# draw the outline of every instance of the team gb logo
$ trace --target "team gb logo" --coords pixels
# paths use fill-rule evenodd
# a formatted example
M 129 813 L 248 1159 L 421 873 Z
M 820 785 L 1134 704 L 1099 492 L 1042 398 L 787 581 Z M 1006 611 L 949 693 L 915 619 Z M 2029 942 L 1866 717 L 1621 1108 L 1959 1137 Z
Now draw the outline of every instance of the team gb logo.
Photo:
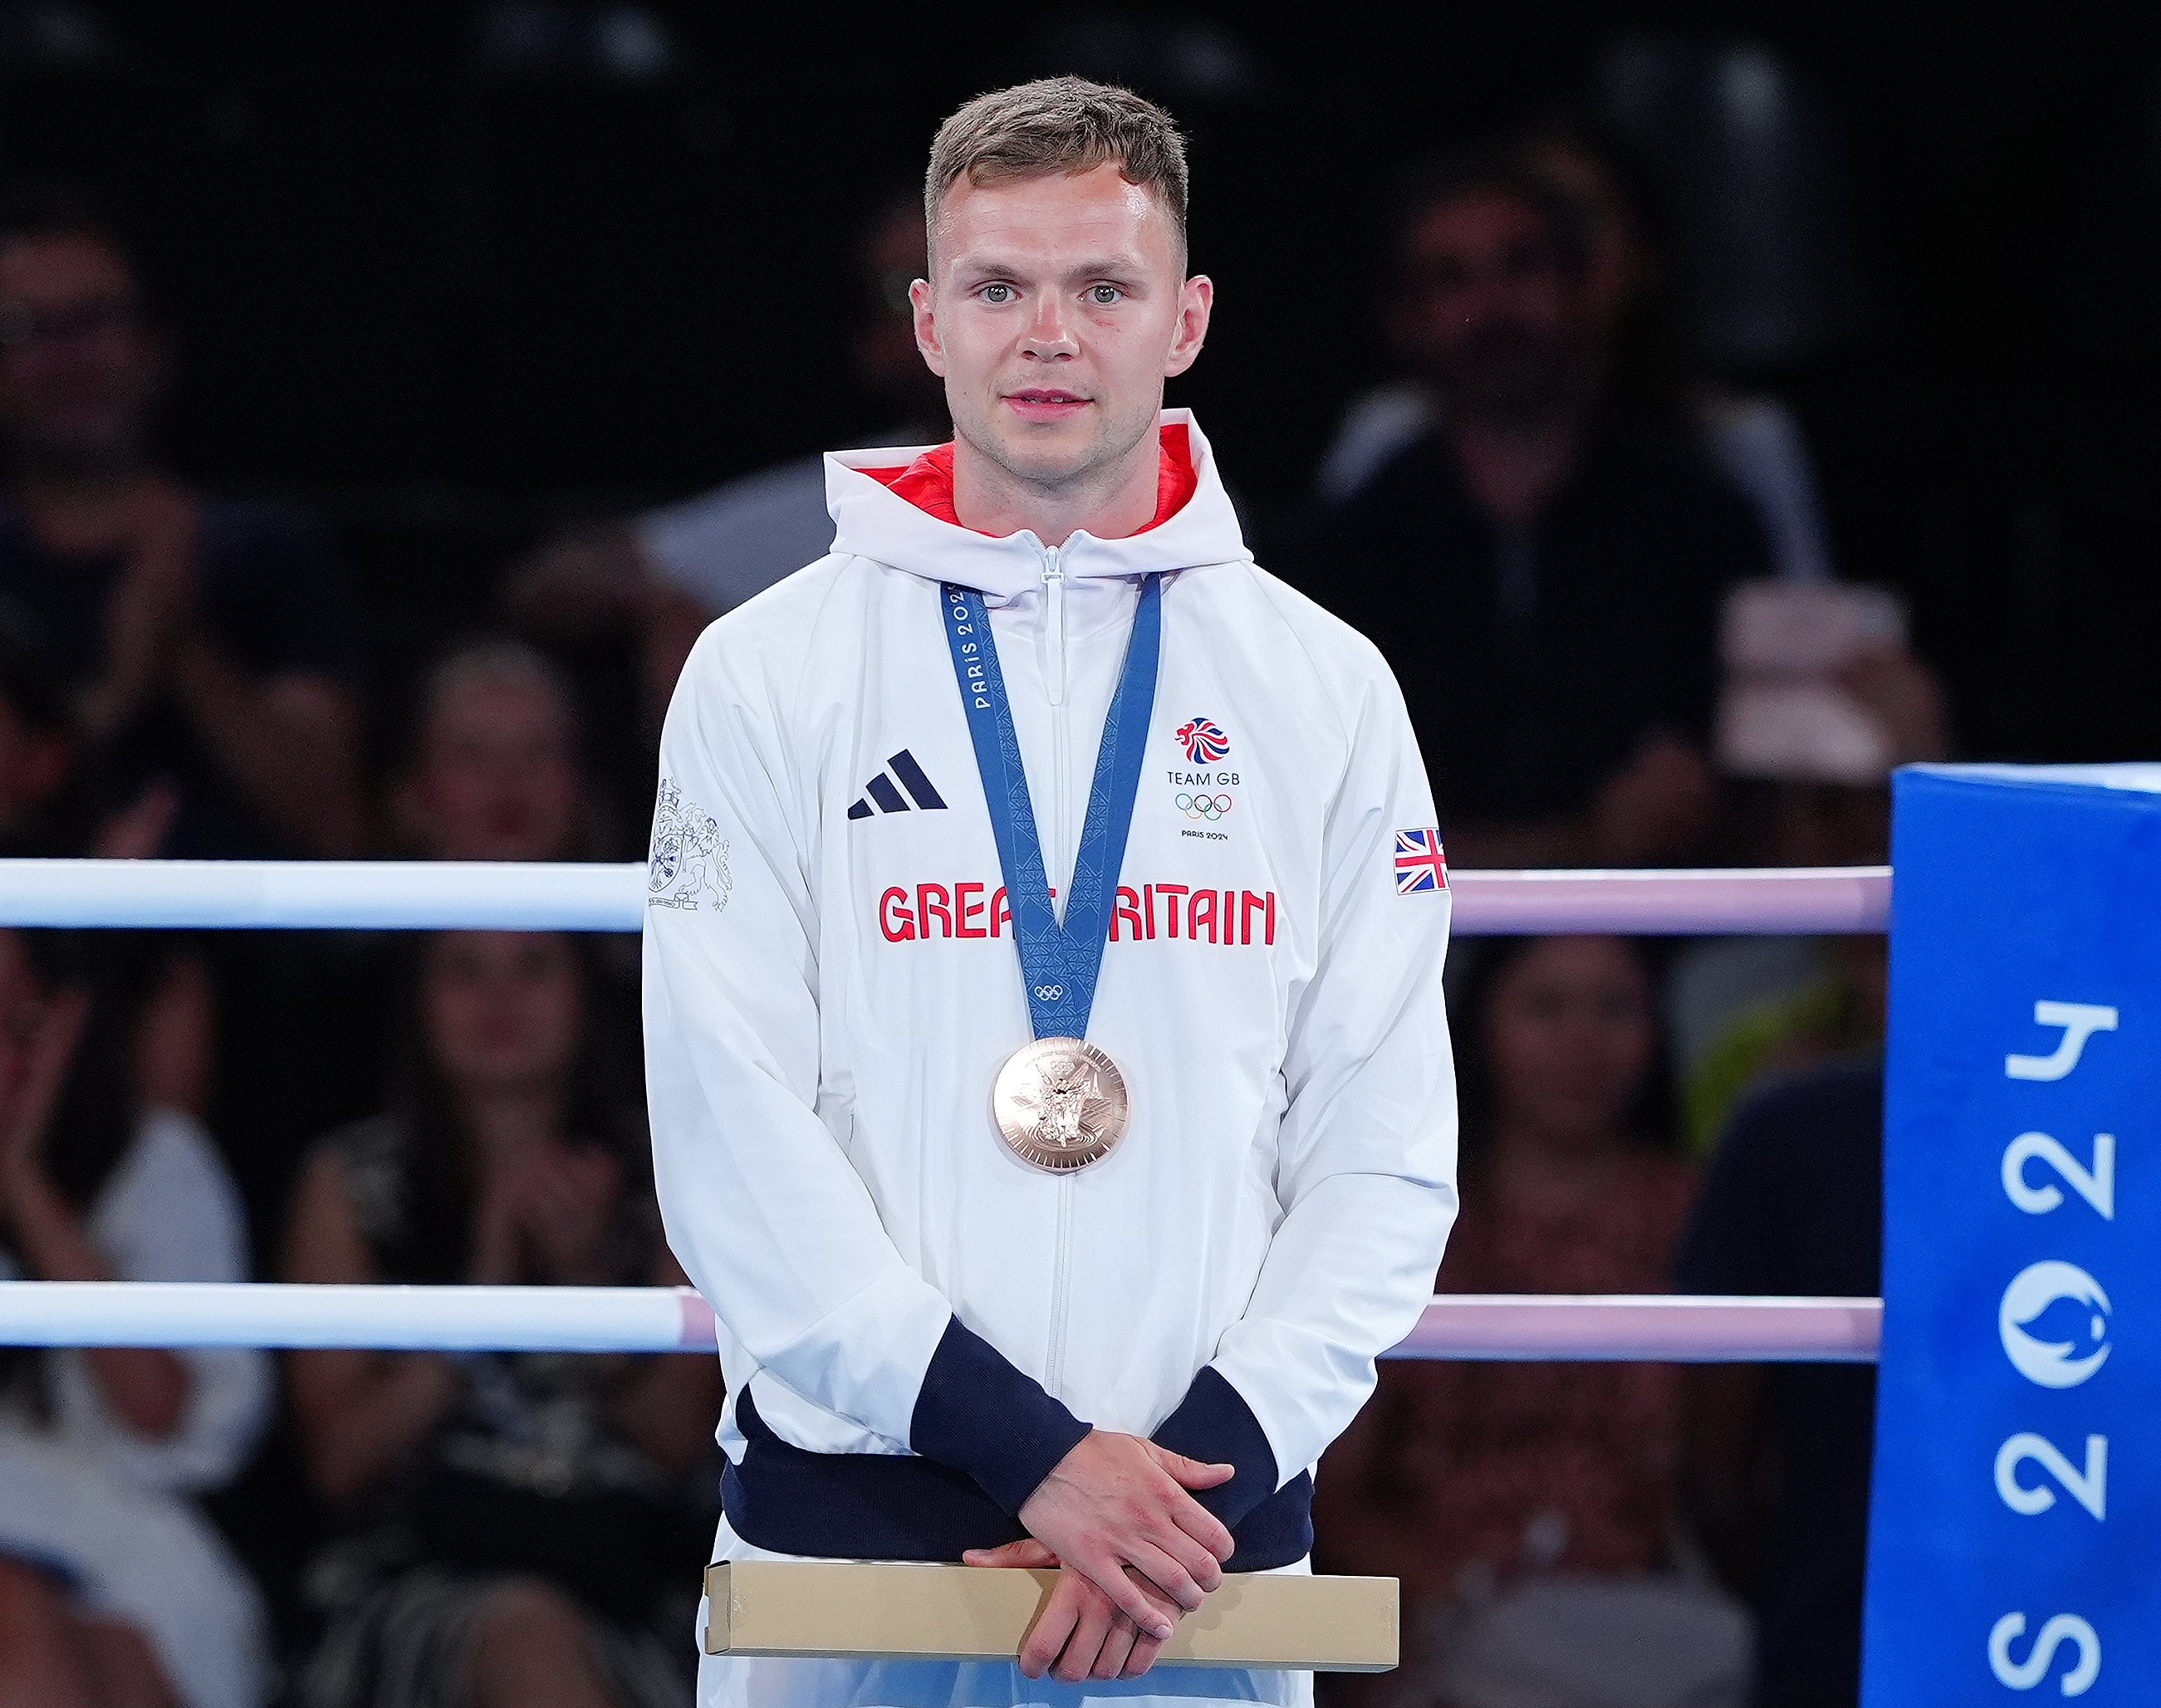
M 1205 717 L 1196 717 L 1176 729 L 1175 737 L 1185 749 L 1189 763 L 1197 765 L 1217 763 L 1226 757 L 1229 745 L 1227 736 L 1219 726 Z

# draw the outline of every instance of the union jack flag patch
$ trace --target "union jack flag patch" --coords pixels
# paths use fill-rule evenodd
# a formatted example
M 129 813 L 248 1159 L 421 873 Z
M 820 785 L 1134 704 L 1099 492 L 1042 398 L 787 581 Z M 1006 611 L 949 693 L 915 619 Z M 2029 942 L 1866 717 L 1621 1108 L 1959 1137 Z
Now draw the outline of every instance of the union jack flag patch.
M 1397 831 L 1394 843 L 1394 876 L 1399 896 L 1445 890 L 1447 887 L 1445 859 L 1438 830 L 1430 828 Z

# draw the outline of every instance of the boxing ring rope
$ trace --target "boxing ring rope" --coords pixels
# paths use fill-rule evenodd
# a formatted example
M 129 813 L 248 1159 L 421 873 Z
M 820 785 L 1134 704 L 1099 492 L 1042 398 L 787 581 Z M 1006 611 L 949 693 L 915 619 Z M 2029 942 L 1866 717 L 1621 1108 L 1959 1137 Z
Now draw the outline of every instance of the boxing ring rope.
M 712 1352 L 716 1320 L 706 1302 L 690 1288 L 308 1285 L 276 1284 L 0 1282 L 0 1346 L 343 1348 L 450 1351 Z M 1499 1361 L 1567 1360 L 1688 1362 L 1867 1362 L 1877 1358 L 1882 1310 L 1880 1299 L 1620 1295 L 1438 1295 L 1391 1357 Z
M 612 864 L 354 862 L 212 862 L 0 859 L 0 925 L 180 929 L 448 929 L 636 932 L 643 928 L 646 867 L 641 863 Z M 1888 867 L 1659 871 L 1461 871 L 1450 873 L 1454 932 L 1466 935 L 1603 932 L 1647 935 L 1778 935 L 1881 932 L 1888 922 L 1892 876 Z
M 715 1346 L 712 1313 L 690 1289 L 303 1286 L 270 1284 L 54 1283 L 0 1281 L 0 1345 L 316 1347 L 460 1351 L 695 1351 Z M 206 862 L 0 859 L 0 926 L 159 929 L 305 929 L 638 931 L 646 909 L 643 864 L 346 862 Z M 1717 1362 L 1872 1362 L 1877 1357 L 1880 1299 L 1451 1294 L 1435 1299 L 1392 1357 L 1438 1359 Z M 1888 867 L 1683 871 L 1463 871 L 1451 873 L 1454 932 L 1466 935 L 1586 932 L 1695 935 L 1868 933 L 1887 929 L 1892 891 Z

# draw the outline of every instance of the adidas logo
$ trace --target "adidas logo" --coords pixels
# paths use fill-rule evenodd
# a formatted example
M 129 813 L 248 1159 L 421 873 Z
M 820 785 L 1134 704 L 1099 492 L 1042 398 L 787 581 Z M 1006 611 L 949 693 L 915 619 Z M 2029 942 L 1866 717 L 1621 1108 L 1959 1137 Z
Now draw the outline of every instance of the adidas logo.
M 945 810 L 946 804 L 909 752 L 904 749 L 889 758 L 887 770 L 872 778 L 863 795 L 847 810 L 846 817 L 851 820 L 868 818 L 877 812 L 890 814 L 909 811 L 911 799 L 915 808 L 924 811 Z

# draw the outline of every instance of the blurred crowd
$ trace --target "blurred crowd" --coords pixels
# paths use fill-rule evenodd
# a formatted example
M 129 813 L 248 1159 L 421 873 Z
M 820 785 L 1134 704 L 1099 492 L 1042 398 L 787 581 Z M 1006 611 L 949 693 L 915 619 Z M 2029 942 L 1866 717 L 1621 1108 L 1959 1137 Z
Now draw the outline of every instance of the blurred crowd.
M 1803 435 L 1781 404 L 1691 368 L 1670 267 L 1623 162 L 1589 129 L 1552 121 L 1414 165 L 1395 204 L 1385 326 L 1398 375 L 1348 403 L 1307 503 L 1255 542 L 1262 561 L 1376 640 L 1403 685 L 1456 867 L 1874 863 L 1888 858 L 1890 770 L 1951 752 L 1948 708 L 1891 594 L 1841 581 Z M 0 846 L 10 854 L 527 860 L 637 858 L 651 777 L 610 755 L 649 753 L 675 676 L 702 625 L 825 551 L 831 537 L 817 460 L 786 462 L 617 524 L 533 544 L 483 626 L 442 636 L 422 671 L 388 673 L 333 532 L 309 516 L 197 491 L 170 472 L 153 430 L 170 355 L 123 232 L 70 192 L 23 189 L 0 211 Z M 109 1350 L 0 1356 L 0 1703 L 306 1708 L 687 1704 L 690 1616 L 716 1513 L 716 1370 L 698 1358 Z M 0 932 L 0 1273 L 24 1278 L 589 1284 L 680 1282 L 654 1210 L 638 1075 L 634 943 L 548 935 Z M 1865 1368 L 1397 1363 L 1319 1476 L 1316 1563 L 1403 1580 L 1406 1666 L 1324 1686 L 1336 1701 L 1455 1708 L 1815 1708 L 1855 1700 L 1873 1378 Z M 1877 1293 L 1882 940 L 1569 938 L 1461 943 L 1450 966 L 1463 1106 L 1463 1218 L 1435 1285 L 1445 1291 Z M 944 438 L 943 398 L 912 347 L 904 289 L 923 263 L 920 206 L 902 198 L 864 226 L 853 357 L 877 413 L 861 444 Z

